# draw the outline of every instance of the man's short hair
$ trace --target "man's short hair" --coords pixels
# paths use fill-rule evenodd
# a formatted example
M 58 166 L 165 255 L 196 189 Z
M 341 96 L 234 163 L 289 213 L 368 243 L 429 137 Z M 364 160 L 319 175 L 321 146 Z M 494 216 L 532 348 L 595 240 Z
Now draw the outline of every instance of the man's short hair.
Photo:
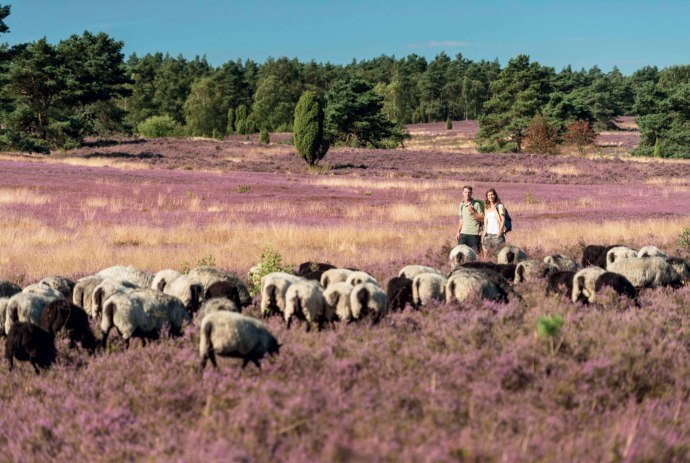
M 473 191 L 473 187 L 468 185 L 464 185 L 466 186 L 463 186 L 463 190 L 466 189 L 467 189 L 471 192 Z

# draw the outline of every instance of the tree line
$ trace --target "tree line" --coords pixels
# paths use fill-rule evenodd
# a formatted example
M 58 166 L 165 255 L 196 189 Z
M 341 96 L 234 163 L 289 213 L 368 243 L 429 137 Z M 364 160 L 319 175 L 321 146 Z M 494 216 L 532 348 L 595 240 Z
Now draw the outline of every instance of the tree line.
M 442 51 L 430 61 L 413 53 L 403 58 L 384 56 L 342 65 L 273 57 L 260 64 L 252 60 L 231 60 L 215 68 L 203 56 L 190 59 L 159 53 L 123 57 L 123 43 L 103 33 L 84 32 L 51 45 L 45 38 L 31 43 L 0 47 L 0 144 L 6 149 L 43 152 L 80 146 L 85 137 L 138 133 L 148 136 L 204 136 L 220 138 L 233 133 L 248 134 L 263 131 L 292 131 L 297 103 L 304 92 L 312 92 L 323 104 L 323 132 L 329 143 L 373 147 L 396 147 L 405 139 L 404 124 L 476 118 L 479 122 L 478 146 L 481 151 L 522 151 L 525 141 L 538 132 L 546 137 L 545 152 L 554 144 L 590 129 L 603 130 L 611 127 L 614 116 L 635 115 L 640 128 L 641 142 L 635 153 L 668 157 L 690 157 L 690 64 L 660 69 L 649 65 L 626 77 L 616 68 L 606 73 L 597 67 L 575 70 L 569 66 L 559 71 L 520 55 L 510 60 L 504 68 L 496 61 L 473 61 L 458 53 L 452 58 Z M 0 6 L 0 33 L 9 32 L 4 20 L 10 14 L 10 6 Z

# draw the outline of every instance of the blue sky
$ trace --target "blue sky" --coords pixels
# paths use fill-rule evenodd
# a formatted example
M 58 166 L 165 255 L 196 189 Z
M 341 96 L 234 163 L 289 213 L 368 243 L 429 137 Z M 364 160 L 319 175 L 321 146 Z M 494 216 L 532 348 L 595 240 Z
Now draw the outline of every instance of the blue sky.
M 690 2 L 652 1 L 431 1 L 314 1 L 126 0 L 111 1 L 91 0 L 5 0 L 0 3 L 12 5 L 12 12 L 6 21 L 11 30 L 1 38 L 11 44 L 32 41 L 46 36 L 52 44 L 74 33 L 102 31 L 125 43 L 124 55 L 159 51 L 190 58 L 205 54 L 210 63 L 217 66 L 231 59 L 250 58 L 262 63 L 269 56 L 297 57 L 301 61 L 348 63 L 354 58 L 367 59 L 384 54 L 400 57 L 413 53 L 432 58 L 442 50 L 452 56 L 459 52 L 473 60 L 498 58 L 502 65 L 518 53 L 525 53 L 541 63 L 559 69 L 569 64 L 575 68 L 597 66 L 608 71 L 615 65 L 626 74 L 649 64 L 664 67 L 675 64 L 690 64 Z

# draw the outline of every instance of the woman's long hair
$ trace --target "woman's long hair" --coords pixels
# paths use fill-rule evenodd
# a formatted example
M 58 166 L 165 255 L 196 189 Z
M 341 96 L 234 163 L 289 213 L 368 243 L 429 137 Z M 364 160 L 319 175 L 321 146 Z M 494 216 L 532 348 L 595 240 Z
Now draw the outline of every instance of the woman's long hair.
M 489 193 L 493 193 L 495 197 L 495 204 L 497 205 L 501 203 L 501 201 L 498 194 L 494 188 L 490 188 L 486 193 L 485 198 L 487 207 L 488 207 L 492 204 L 489 200 L 488 195 Z

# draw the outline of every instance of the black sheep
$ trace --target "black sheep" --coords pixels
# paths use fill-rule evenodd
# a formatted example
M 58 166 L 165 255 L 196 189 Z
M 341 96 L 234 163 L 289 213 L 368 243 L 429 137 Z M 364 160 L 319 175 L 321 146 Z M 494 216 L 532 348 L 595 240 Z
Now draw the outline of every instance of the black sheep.
M 328 263 L 324 263 L 314 262 L 309 261 L 300 264 L 297 269 L 296 274 L 297 275 L 306 279 L 311 280 L 320 281 L 322 275 L 325 271 L 336 268 L 336 267 Z
M 56 360 L 56 352 L 53 335 L 39 327 L 27 322 L 19 322 L 13 324 L 7 336 L 5 346 L 5 356 L 8 362 L 10 371 L 14 368 L 14 358 L 20 361 L 29 361 L 34 368 L 37 375 L 40 371 L 38 367 L 46 369 Z
M 387 285 L 388 305 L 388 311 L 403 310 L 407 304 L 414 307 L 413 301 L 412 288 L 413 281 L 411 279 L 404 277 L 395 277 L 390 279 Z
M 606 256 L 609 250 L 620 245 L 601 246 L 603 245 L 587 245 L 583 251 L 583 254 L 581 262 L 581 267 L 585 268 L 589 266 L 598 266 L 605 269 L 606 267 Z
M 83 348 L 93 353 L 98 344 L 89 324 L 88 316 L 85 311 L 69 301 L 63 299 L 59 299 L 49 303 L 41 314 L 39 326 L 54 336 L 61 331 L 65 331 L 69 340 L 69 344 L 71 348 L 75 347 L 78 341 Z
M 9 298 L 23 290 L 17 285 L 8 281 L 0 280 L 0 297 L 5 298 Z
M 571 271 L 557 271 L 549 275 L 545 293 L 547 297 L 552 294 L 564 295 L 571 299 L 573 288 L 573 281 L 575 272 Z
M 235 283 L 230 281 L 217 281 L 210 285 L 204 295 L 204 300 L 206 300 L 218 297 L 224 297 L 230 300 L 241 310 L 242 304 L 241 306 L 239 291 Z
M 636 299 L 637 294 L 636 290 L 630 281 L 622 275 L 611 272 L 605 272 L 598 277 L 595 284 L 595 294 L 605 287 L 611 288 L 619 295 L 624 295 L 632 300 Z

